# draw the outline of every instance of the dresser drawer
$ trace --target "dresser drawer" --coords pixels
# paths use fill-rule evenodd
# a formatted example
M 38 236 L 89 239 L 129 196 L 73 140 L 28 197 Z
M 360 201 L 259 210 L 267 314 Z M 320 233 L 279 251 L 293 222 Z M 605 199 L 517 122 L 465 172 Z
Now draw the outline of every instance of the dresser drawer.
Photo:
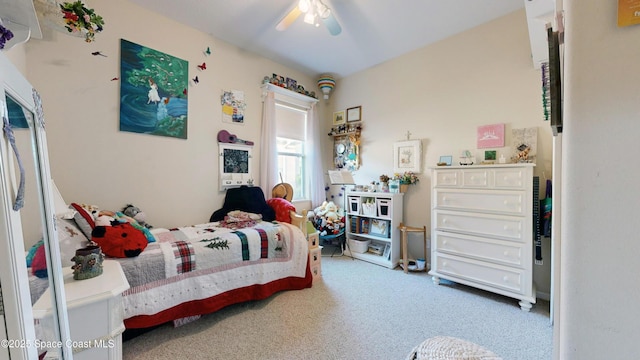
M 439 254 L 436 258 L 435 270 L 439 274 L 446 275 L 484 285 L 520 294 L 524 294 L 523 278 L 524 270 L 506 267 L 454 256 Z
M 503 169 L 495 169 L 494 174 L 495 188 L 500 189 L 527 189 L 527 183 L 531 181 L 531 175 L 527 169 L 513 168 L 507 168 Z
M 433 207 L 437 209 L 445 209 L 494 213 L 523 216 L 527 207 L 528 197 L 524 191 L 509 191 L 461 189 L 434 189 Z
M 523 244 L 513 242 L 483 238 L 453 233 L 435 232 L 435 238 L 433 241 L 433 250 L 441 253 L 445 253 L 497 263 L 510 266 L 524 267 L 523 260 L 525 251 Z
M 491 175 L 492 171 L 489 169 L 475 169 L 471 170 L 465 170 L 462 175 L 463 179 L 463 186 L 465 187 L 472 188 L 476 187 L 485 188 L 489 187 L 491 183 Z
M 438 187 L 458 187 L 462 185 L 462 181 L 461 178 L 462 172 L 455 170 L 439 170 L 435 171 L 433 179 L 433 186 Z
M 531 232 L 531 225 L 526 227 L 526 221 L 531 221 L 531 218 L 510 216 L 475 213 L 468 213 L 443 210 L 435 210 L 433 215 L 434 217 L 434 230 L 443 231 L 448 231 L 486 237 L 491 237 L 514 241 L 523 242 L 525 238 L 525 232 L 527 228 Z

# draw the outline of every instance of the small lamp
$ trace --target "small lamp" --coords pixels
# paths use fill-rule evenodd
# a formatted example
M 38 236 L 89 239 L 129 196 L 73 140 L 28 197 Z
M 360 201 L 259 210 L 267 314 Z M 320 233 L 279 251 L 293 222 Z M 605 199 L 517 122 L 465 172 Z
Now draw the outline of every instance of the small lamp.
M 322 75 L 318 80 L 318 86 L 323 93 L 325 98 L 323 99 L 328 100 L 330 92 L 334 89 L 336 83 L 334 79 L 329 75 Z

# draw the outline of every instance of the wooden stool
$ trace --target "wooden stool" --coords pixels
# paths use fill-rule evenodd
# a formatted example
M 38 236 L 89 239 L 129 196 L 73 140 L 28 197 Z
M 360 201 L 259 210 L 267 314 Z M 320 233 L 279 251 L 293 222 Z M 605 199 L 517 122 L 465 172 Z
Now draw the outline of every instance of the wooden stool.
M 401 242 L 402 262 L 405 273 L 408 273 L 408 249 L 407 251 L 408 243 L 408 232 L 422 232 L 424 239 L 424 255 L 425 265 L 423 269 L 417 271 L 427 271 L 426 260 L 427 262 L 427 243 L 426 226 L 423 226 L 422 228 L 407 226 L 401 222 L 398 227 L 401 233 Z

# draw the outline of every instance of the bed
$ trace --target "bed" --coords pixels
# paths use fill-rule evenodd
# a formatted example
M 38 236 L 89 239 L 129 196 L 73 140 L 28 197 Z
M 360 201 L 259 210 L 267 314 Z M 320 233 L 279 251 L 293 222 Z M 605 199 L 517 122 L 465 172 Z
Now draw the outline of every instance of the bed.
M 308 244 L 303 230 L 304 216 L 296 214 L 293 205 L 280 199 L 265 201 L 262 191 L 256 187 L 228 189 L 223 207 L 215 212 L 208 223 L 169 229 L 153 228 L 149 232 L 152 236 L 140 254 L 133 257 L 115 258 L 121 265 L 130 286 L 122 295 L 125 328 L 130 329 L 148 328 L 172 321 L 177 325 L 190 321 L 201 315 L 211 313 L 229 305 L 247 301 L 264 299 L 280 291 L 302 289 L 311 287 L 313 278 L 308 264 Z M 58 226 L 63 266 L 70 266 L 64 258 L 86 243 L 87 239 L 81 218 L 76 211 L 74 219 L 60 219 Z M 36 300 L 42 289 L 42 281 L 33 280 L 32 298 Z M 40 283 L 38 290 L 33 289 Z

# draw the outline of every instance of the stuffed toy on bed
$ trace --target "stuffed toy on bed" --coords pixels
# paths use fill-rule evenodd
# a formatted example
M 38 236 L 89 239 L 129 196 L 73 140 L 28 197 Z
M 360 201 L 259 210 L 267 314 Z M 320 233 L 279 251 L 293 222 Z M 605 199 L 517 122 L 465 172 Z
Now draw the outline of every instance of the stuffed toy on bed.
M 123 223 L 115 223 L 110 226 L 95 226 L 91 234 L 91 240 L 99 245 L 105 255 L 112 257 L 116 257 L 121 258 L 138 256 L 146 247 L 148 243 L 147 239 L 142 232 L 132 226 L 132 224 L 127 222 Z

